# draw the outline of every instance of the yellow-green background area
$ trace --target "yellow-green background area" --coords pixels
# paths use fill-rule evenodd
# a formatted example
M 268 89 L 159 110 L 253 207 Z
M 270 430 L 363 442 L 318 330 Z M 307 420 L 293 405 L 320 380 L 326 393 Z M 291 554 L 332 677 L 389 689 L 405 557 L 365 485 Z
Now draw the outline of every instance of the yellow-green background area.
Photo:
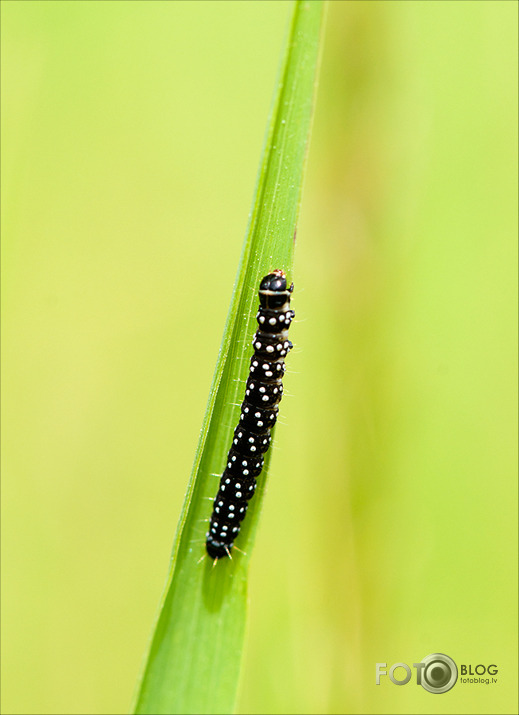
M 251 565 L 249 630 L 238 708 L 243 713 L 509 713 L 516 709 L 516 214 L 517 4 L 512 2 L 403 2 L 332 2 L 329 7 L 319 93 L 296 251 L 293 340 L 268 489 Z M 122 713 L 128 710 L 167 572 L 169 555 L 205 409 L 246 225 L 289 9 L 287 2 L 7 2 L 2 2 L 3 451 L 2 709 L 4 713 Z M 434 651 L 448 654 L 460 665 L 497 664 L 497 684 L 462 684 L 442 696 L 429 694 L 412 680 L 408 685 L 375 684 L 375 663 L 417 662 Z

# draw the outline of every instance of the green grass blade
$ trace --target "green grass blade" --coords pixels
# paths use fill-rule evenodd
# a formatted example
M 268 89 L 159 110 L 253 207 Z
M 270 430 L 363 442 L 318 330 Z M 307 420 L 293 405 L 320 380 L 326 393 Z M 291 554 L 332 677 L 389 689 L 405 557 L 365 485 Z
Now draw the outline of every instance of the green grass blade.
M 294 4 L 293 14 L 267 134 L 250 220 L 193 469 L 173 548 L 170 571 L 135 708 L 136 713 L 228 713 L 233 709 L 238 683 L 245 630 L 248 564 L 262 501 L 268 458 L 236 544 L 244 553 L 233 550 L 233 560 L 223 559 L 214 566 L 205 555 L 205 535 L 218 482 L 229 446 L 233 429 L 237 422 L 251 350 L 251 339 L 254 332 L 258 285 L 262 276 L 276 268 L 283 268 L 290 278 L 305 159 L 310 129 L 321 31 L 323 7 L 321 1 L 304 2 L 297 0 Z

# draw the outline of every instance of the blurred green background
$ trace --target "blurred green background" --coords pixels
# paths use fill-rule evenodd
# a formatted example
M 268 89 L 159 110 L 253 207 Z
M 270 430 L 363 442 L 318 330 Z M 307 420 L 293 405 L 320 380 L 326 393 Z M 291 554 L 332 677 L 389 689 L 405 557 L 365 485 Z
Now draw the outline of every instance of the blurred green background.
M 265 505 L 251 567 L 249 633 L 238 710 L 249 713 L 510 713 L 516 709 L 516 468 L 517 4 L 509 2 L 350 2 L 330 2 L 315 120 L 296 253 L 293 350 Z M 4 713 L 122 713 L 128 710 L 165 578 L 169 554 L 198 438 L 244 235 L 290 2 L 14 2 L 2 2 L 2 324 L 3 330 L 2 709 Z M 375 662 L 415 662 L 438 650 L 461 664 L 497 664 L 498 684 L 462 684 L 438 698 L 412 683 L 375 685 Z

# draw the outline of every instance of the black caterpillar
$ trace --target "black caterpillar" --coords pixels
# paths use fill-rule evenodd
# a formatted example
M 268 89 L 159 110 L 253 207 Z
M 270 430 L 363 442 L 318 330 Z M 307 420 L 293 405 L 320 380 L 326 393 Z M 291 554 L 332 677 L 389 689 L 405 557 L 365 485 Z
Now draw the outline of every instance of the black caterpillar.
M 207 553 L 213 560 L 228 556 L 246 513 L 248 504 L 256 489 L 256 479 L 262 471 L 264 461 L 263 454 L 267 452 L 271 441 L 270 432 L 276 421 L 283 392 L 282 378 L 285 371 L 284 358 L 293 346 L 288 337 L 288 329 L 295 314 L 289 307 L 293 284 L 288 289 L 285 273 L 281 270 L 274 270 L 262 279 L 259 289 L 260 306 L 256 317 L 259 327 L 253 339 L 254 354 L 251 359 L 249 375 L 246 385 L 245 397 L 241 407 L 240 421 L 234 432 L 233 442 L 228 454 L 226 467 L 220 480 L 206 541 Z

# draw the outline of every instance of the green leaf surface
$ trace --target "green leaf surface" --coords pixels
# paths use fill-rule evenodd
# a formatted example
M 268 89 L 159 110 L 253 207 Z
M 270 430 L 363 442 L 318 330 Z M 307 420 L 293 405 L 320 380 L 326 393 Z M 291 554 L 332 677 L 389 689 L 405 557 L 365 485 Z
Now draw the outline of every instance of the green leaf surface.
M 228 713 L 233 709 L 237 691 L 246 625 L 248 566 L 261 507 L 270 452 L 236 544 L 232 559 L 222 559 L 215 565 L 205 554 L 205 535 L 214 497 L 239 413 L 251 352 L 251 339 L 254 333 L 259 281 L 269 271 L 280 268 L 286 271 L 290 282 L 304 168 L 311 123 L 323 12 L 323 2 L 296 0 L 294 6 L 266 137 L 250 219 L 198 447 L 173 549 L 169 574 L 135 707 L 136 713 Z

